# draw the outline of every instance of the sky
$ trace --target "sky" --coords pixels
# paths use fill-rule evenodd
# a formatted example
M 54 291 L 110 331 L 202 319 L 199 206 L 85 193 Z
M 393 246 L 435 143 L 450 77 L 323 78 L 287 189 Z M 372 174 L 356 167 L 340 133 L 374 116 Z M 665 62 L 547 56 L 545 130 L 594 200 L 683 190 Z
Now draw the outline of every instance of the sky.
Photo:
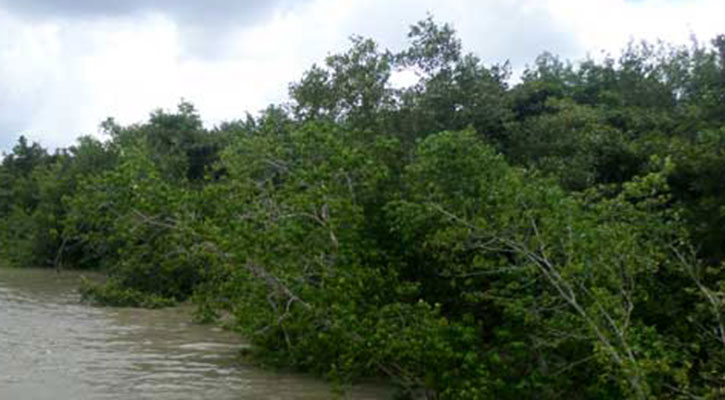
M 246 112 L 256 113 L 270 104 L 287 101 L 288 86 L 315 62 L 321 63 L 327 55 L 346 50 L 351 34 L 374 38 L 382 48 L 404 49 L 409 26 L 431 14 L 436 21 L 450 23 L 456 29 L 466 51 L 475 53 L 487 64 L 510 61 L 515 71 L 521 70 L 545 50 L 567 59 L 578 60 L 606 52 L 615 54 L 631 40 L 663 40 L 678 44 L 688 44 L 693 34 L 704 42 L 725 31 L 721 18 L 725 13 L 724 0 L 203 0 L 62 0 L 0 0 L 0 152 L 9 151 L 21 134 L 51 149 L 70 145 L 81 135 L 100 135 L 99 123 L 110 116 L 122 124 L 143 122 L 155 108 L 173 110 L 182 98 L 195 104 L 207 126 L 244 117 Z

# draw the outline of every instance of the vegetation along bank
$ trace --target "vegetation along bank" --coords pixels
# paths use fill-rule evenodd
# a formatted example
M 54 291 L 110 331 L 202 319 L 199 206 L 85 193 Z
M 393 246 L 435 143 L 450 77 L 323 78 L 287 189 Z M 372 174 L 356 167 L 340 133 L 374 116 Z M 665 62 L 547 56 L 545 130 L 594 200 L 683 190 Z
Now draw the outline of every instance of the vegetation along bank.
M 13 265 L 101 270 L 110 277 L 103 285 L 84 284 L 85 297 L 106 305 L 158 307 L 192 299 L 202 320 L 231 316 L 231 325 L 255 344 L 254 355 L 264 362 L 318 373 L 341 383 L 384 376 L 400 388 L 400 398 L 421 393 L 432 399 L 717 399 L 725 397 L 725 133 L 725 36 L 686 47 L 634 43 L 617 57 L 571 63 L 543 53 L 515 80 L 508 64 L 489 65 L 464 51 L 452 28 L 427 19 L 410 28 L 408 49 L 395 53 L 381 49 L 372 40 L 354 37 L 347 52 L 330 56 L 290 85 L 290 102 L 269 107 L 260 114 L 206 129 L 193 105 L 183 101 L 175 112 L 155 111 L 145 123 L 122 127 L 110 119 L 102 124 L 105 140 L 83 137 L 75 145 L 52 153 L 22 138 L 0 166 L 0 258 Z M 415 71 L 419 81 L 402 89 L 391 84 L 391 76 L 402 70 Z

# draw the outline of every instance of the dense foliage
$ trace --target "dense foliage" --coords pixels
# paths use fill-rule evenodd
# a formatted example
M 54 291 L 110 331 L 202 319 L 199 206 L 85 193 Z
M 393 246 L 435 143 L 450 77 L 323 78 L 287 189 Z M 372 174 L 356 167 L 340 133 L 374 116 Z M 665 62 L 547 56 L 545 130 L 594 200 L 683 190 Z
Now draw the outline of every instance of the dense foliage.
M 353 37 L 351 49 L 312 68 L 290 87 L 291 102 L 206 130 L 193 106 L 183 102 L 176 112 L 156 111 L 146 123 L 123 127 L 110 120 L 102 124 L 108 140 L 81 138 L 75 146 L 50 153 L 22 138 L 0 167 L 0 258 L 14 265 L 101 269 L 110 276 L 103 285 L 84 283 L 83 294 L 91 300 L 112 305 L 157 307 L 192 298 L 204 320 L 230 316 L 233 326 L 253 341 L 259 360 L 319 373 L 343 383 L 369 377 L 387 377 L 400 388 L 400 396 L 448 399 L 716 399 L 725 396 L 725 162 L 725 36 L 687 47 L 632 43 L 620 57 L 569 63 L 545 53 L 512 85 L 507 64 L 487 66 L 475 55 L 465 54 L 453 30 L 427 19 L 411 27 L 409 48 L 397 54 L 380 50 L 372 40 Z M 394 87 L 390 78 L 401 71 L 413 71 L 420 79 L 411 87 Z

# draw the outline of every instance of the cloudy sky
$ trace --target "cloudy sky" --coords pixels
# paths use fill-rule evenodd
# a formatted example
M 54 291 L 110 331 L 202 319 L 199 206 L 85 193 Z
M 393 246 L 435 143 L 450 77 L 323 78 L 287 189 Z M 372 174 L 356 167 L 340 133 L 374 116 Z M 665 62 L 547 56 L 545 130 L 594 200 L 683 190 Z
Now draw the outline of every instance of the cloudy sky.
M 0 151 L 8 151 L 21 133 L 51 148 L 69 145 L 82 134 L 98 134 L 98 123 L 110 115 L 123 124 L 143 121 L 154 108 L 173 109 L 182 97 L 196 105 L 208 125 L 240 117 L 286 99 L 288 83 L 298 78 L 312 63 L 321 61 L 328 53 L 345 50 L 349 35 L 358 34 L 376 39 L 382 46 L 395 50 L 404 47 L 408 26 L 431 13 L 437 21 L 453 23 L 467 50 L 476 53 L 488 64 L 508 60 L 519 70 L 545 50 L 574 60 L 606 51 L 615 53 L 631 39 L 660 39 L 685 44 L 693 34 L 705 41 L 724 31 L 725 1 L 721 0 L 209 0 L 0 0 Z

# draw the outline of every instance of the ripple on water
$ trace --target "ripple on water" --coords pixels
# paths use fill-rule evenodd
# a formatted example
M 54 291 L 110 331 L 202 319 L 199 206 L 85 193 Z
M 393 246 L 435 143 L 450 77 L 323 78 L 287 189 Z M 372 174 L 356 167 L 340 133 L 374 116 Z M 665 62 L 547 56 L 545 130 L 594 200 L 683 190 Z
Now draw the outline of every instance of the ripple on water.
M 104 400 L 131 399 L 245 399 L 304 400 L 333 398 L 329 386 L 319 381 L 297 375 L 272 373 L 240 364 L 237 355 L 244 344 L 237 335 L 217 328 L 189 324 L 189 309 L 152 310 L 96 308 L 81 305 L 76 291 L 79 275 L 67 272 L 58 276 L 49 271 L 32 269 L 16 270 L 0 269 L 0 384 L 0 399 L 26 399 L 48 400 L 79 399 Z M 363 400 L 389 397 L 386 388 L 366 387 L 354 390 L 346 398 Z

